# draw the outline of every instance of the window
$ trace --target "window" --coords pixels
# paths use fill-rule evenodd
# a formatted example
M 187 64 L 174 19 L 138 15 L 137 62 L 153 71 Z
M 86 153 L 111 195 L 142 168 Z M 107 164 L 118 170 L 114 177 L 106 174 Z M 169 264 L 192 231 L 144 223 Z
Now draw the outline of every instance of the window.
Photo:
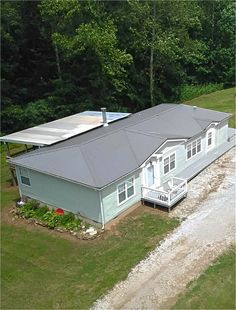
M 215 128 L 211 128 L 207 131 L 206 138 L 206 143 L 207 151 L 213 148 L 215 143 Z
M 124 202 L 130 198 L 134 195 L 134 179 L 133 177 L 124 182 L 119 185 L 118 186 L 118 203 L 120 204 Z
M 191 158 L 192 154 L 191 148 L 191 144 L 190 143 L 187 147 L 187 159 Z
M 209 148 L 212 144 L 212 132 L 208 132 L 207 139 L 207 145 Z
M 196 145 L 196 141 L 195 140 L 192 144 L 192 156 L 196 155 L 197 151 Z
M 31 186 L 30 180 L 28 172 L 28 170 L 24 168 L 20 168 L 19 171 L 20 171 L 20 175 L 21 183 L 28 186 Z
M 165 158 L 164 159 L 164 174 L 166 174 L 172 170 L 175 169 L 175 153 L 174 153 L 169 156 Z
M 201 138 L 198 138 L 198 139 L 194 141 L 187 145 L 187 159 L 189 159 L 194 156 L 200 152 L 201 152 Z
M 201 152 L 201 138 L 200 138 L 198 139 L 197 140 L 197 153 Z

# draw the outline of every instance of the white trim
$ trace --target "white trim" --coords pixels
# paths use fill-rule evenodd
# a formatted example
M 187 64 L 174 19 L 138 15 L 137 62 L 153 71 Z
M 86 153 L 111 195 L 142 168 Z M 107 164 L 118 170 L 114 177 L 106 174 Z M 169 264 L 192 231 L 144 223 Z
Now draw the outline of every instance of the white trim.
M 163 175 L 165 176 L 176 169 L 176 161 L 177 163 L 176 156 L 176 151 L 167 156 L 163 157 Z M 169 158 L 169 168 L 170 168 L 170 158 L 173 154 L 175 157 L 175 162 L 174 160 L 175 164 L 175 167 L 173 169 L 168 169 L 170 170 L 169 171 L 165 173 L 164 169 L 165 165 L 164 163 L 165 159 Z
M 101 191 L 98 191 L 100 203 L 101 215 L 102 225 L 102 229 L 106 228 L 105 227 L 105 221 L 104 210 L 103 201 L 101 193 Z
M 17 171 L 16 172 L 17 180 L 20 180 L 20 176 L 19 169 L 17 166 L 15 170 Z M 23 197 L 20 185 L 21 183 L 18 182 L 18 187 L 21 199 L 22 201 Z
M 206 152 L 207 152 L 211 150 L 215 147 L 216 131 L 216 129 L 214 128 L 210 128 L 206 133 Z M 212 136 L 211 139 L 211 143 L 212 144 L 208 145 L 208 136 L 211 132 Z
M 24 168 L 19 168 L 19 173 L 20 183 L 24 186 L 31 187 L 31 180 L 30 178 L 28 169 Z M 28 177 L 29 183 L 30 184 L 25 184 L 22 180 L 22 177 L 27 179 Z M 22 174 L 21 171 L 21 169 L 25 169 L 26 171 L 27 176 Z
M 207 131 L 211 126 L 212 126 L 216 127 L 217 125 L 221 123 L 222 122 L 217 121 L 219 122 L 212 122 L 207 126 L 205 130 Z
M 136 195 L 135 182 L 135 177 L 134 175 L 130 177 L 125 180 L 119 184 L 118 183 L 116 191 L 117 193 L 117 200 L 118 206 L 122 205 L 123 204 Z M 124 182 L 125 186 L 125 191 L 126 199 L 121 202 L 119 202 L 119 189 L 118 191 L 119 186 L 123 185 Z M 128 189 L 127 186 L 127 182 L 129 179 L 133 179 L 133 185 L 134 191 L 133 195 L 132 195 L 128 197 L 127 194 Z
M 160 159 L 163 155 L 164 154 L 154 154 L 167 143 L 172 142 L 182 142 L 180 143 L 175 146 L 172 147 L 178 147 L 188 140 L 188 139 L 182 138 L 178 139 L 168 139 L 156 149 L 154 153 L 153 153 L 146 159 L 145 160 L 140 166 L 139 168 L 142 168 L 146 166 L 146 162 L 149 161 L 152 156 L 159 156 Z
M 186 161 L 188 161 L 195 157 L 197 155 L 201 153 L 202 151 L 202 138 L 200 137 L 192 141 L 187 144 L 186 145 Z M 196 154 L 190 156 L 192 157 L 188 158 L 188 149 L 187 151 L 188 146 L 194 144 L 192 143 L 196 142 Z M 197 151 L 197 141 L 200 139 L 201 150 L 198 152 Z M 192 153 L 192 146 L 191 148 L 191 155 Z

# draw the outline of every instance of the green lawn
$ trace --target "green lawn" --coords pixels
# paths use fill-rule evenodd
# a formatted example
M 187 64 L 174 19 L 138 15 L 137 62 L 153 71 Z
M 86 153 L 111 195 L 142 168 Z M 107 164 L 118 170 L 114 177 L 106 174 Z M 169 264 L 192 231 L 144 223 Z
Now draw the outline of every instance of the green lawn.
M 186 293 L 180 296 L 179 299 L 173 309 L 235 309 L 236 306 L 235 301 L 235 250 L 231 249 L 230 251 L 222 256 L 200 276 L 197 280 L 192 282 L 189 286 Z
M 2 288 L 1 292 L 2 298 L 2 309 L 16 308 L 33 309 L 39 308 L 48 309 L 56 308 L 63 309 L 87 309 L 100 296 L 113 287 L 115 283 L 126 278 L 131 268 L 147 255 L 150 250 L 154 249 L 158 241 L 169 231 L 178 225 L 177 220 L 168 219 L 166 215 L 149 214 L 144 212 L 143 214 L 134 219 L 130 218 L 122 222 L 118 227 L 119 235 L 113 235 L 103 239 L 78 243 L 62 239 L 62 238 L 37 231 L 30 231 L 23 228 L 4 224 L 2 228 Z
M 232 118 L 231 118 L 229 123 L 230 127 L 236 127 L 235 108 L 235 88 L 229 88 L 231 89 L 227 89 L 219 91 L 209 94 L 200 96 L 189 101 L 187 101 L 187 104 L 194 105 L 205 108 L 221 111 L 231 113 L 233 114 Z
M 1 208 L 5 208 L 11 206 L 13 202 L 20 198 L 19 197 L 18 189 L 17 188 L 12 186 L 11 181 L 11 179 L 9 171 L 8 164 L 6 161 L 6 149 L 5 145 L 1 145 Z M 22 151 L 23 147 L 22 145 L 12 145 L 11 148 L 11 155 L 15 154 L 21 151 Z
M 1 262 L 1 309 L 50 309 L 54 308 L 65 309 L 87 309 L 100 296 L 105 293 L 119 281 L 125 279 L 131 269 L 151 251 L 164 236 L 178 225 L 178 221 L 174 219 L 169 219 L 165 213 L 152 212 L 144 210 L 134 218 L 130 217 L 119 224 L 117 228 L 117 234 L 91 241 L 83 242 L 65 240 L 59 236 L 51 236 L 45 228 L 45 232 L 18 226 L 2 223 L 1 232 L 2 257 Z M 5 151 L 2 147 L 2 206 L 5 212 L 7 208 L 11 206 L 19 195 L 17 189 L 10 187 L 10 181 L 8 168 L 5 162 Z

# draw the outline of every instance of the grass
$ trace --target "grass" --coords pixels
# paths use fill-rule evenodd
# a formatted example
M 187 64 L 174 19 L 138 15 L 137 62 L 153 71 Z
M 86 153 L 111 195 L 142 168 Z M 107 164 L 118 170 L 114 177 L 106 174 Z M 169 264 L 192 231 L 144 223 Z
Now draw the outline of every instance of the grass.
M 213 83 L 207 83 L 209 84 L 191 85 L 182 85 L 180 91 L 180 100 L 181 102 L 193 99 L 193 98 L 197 97 L 218 91 L 223 89 L 223 83 L 219 84 Z
M 229 126 L 234 128 L 236 127 L 235 106 L 235 88 L 231 88 L 223 90 L 214 92 L 210 94 L 204 95 L 201 96 L 188 101 L 187 104 L 194 105 L 204 108 L 216 110 L 224 112 L 227 112 L 232 114 L 232 116 L 229 122 Z
M 211 266 L 195 281 L 191 283 L 188 288 L 186 293 L 181 295 L 178 300 L 173 309 L 235 309 L 236 304 L 235 303 L 235 249 L 231 249 L 230 251 L 223 255 Z
M 177 220 L 169 219 L 165 216 L 145 213 L 135 219 L 131 218 L 121 223 L 118 228 L 119 235 L 111 235 L 104 239 L 98 239 L 94 241 L 77 243 L 44 233 L 36 231 L 30 231 L 23 228 L 4 224 L 2 230 L 2 309 L 16 308 L 33 309 L 37 308 L 50 309 L 87 309 L 100 296 L 113 287 L 115 283 L 126 278 L 131 268 L 147 255 L 150 250 L 154 249 L 158 241 L 169 231 L 178 225 Z
M 5 208 L 11 206 L 13 201 L 17 201 L 19 198 L 19 193 L 17 188 L 12 186 L 11 182 L 11 178 L 10 176 L 8 163 L 6 161 L 6 147 L 3 145 L 1 145 L 1 208 Z M 22 151 L 23 147 L 22 145 L 11 145 L 11 155 L 19 152 Z
M 126 278 L 131 268 L 146 256 L 168 232 L 174 229 L 178 224 L 177 220 L 168 218 L 166 214 L 150 213 L 144 210 L 141 214 L 123 221 L 117 227 L 117 235 L 109 235 L 105 238 L 84 242 L 66 240 L 58 236 L 52 236 L 45 228 L 45 232 L 39 231 L 33 228 L 10 225 L 5 222 L 2 223 L 1 232 L 2 257 L 1 262 L 1 309 L 52 309 L 56 308 L 63 309 L 88 309 L 95 300 L 114 286 L 117 282 Z M 5 151 L 2 147 L 2 207 L 7 208 L 14 204 L 14 200 L 19 196 L 17 188 L 10 187 L 10 179 L 8 167 L 5 161 Z M 22 149 L 13 147 L 13 152 Z

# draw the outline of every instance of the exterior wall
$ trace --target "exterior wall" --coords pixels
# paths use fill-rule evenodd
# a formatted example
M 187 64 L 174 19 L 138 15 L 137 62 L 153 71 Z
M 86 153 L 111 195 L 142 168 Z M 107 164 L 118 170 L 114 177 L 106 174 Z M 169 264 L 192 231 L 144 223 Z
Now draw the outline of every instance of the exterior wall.
M 135 171 L 137 172 L 132 173 L 116 182 L 113 183 L 109 186 L 103 189 L 101 192 L 103 206 L 105 223 L 116 217 L 118 215 L 130 207 L 137 202 L 141 200 L 141 190 L 140 175 L 140 171 Z M 135 186 L 134 191 L 135 191 L 135 195 L 120 205 L 118 203 L 118 195 L 117 186 L 132 177 L 134 177 L 134 182 Z
M 220 123 L 217 127 L 217 145 L 219 145 L 227 141 L 228 137 L 228 120 L 225 121 Z
M 198 161 L 200 157 L 206 156 L 206 152 L 213 150 L 221 144 L 226 142 L 228 137 L 228 122 L 227 120 L 223 122 L 216 126 L 213 125 L 209 127 L 207 131 L 203 131 L 201 135 L 196 136 L 189 140 L 185 143 L 180 143 L 172 142 L 168 143 L 161 149 L 159 149 L 157 153 L 162 153 L 163 155 L 162 160 L 160 160 L 160 164 L 159 168 L 160 174 L 160 184 L 162 184 L 169 180 L 172 177 L 178 174 L 188 166 L 193 164 Z M 187 145 L 191 142 L 195 140 L 201 136 L 201 152 L 197 154 L 190 159 L 187 160 L 186 151 L 187 153 Z M 175 151 L 176 157 L 176 165 L 175 169 L 164 175 L 164 158 L 174 153 Z M 213 141 L 214 147 L 208 151 L 207 147 L 207 142 L 206 135 L 208 130 L 212 129 L 210 128 L 215 128 L 215 133 Z
M 101 223 L 101 211 L 98 191 L 89 188 L 78 184 L 73 183 L 54 177 L 28 169 L 28 173 L 30 178 L 31 186 L 29 186 L 22 184 L 20 178 L 19 169 L 20 168 L 16 167 L 19 189 L 22 195 L 38 200 L 48 205 L 64 209 L 64 210 L 74 212 L 72 213 L 79 214 L 86 218 L 92 219 L 94 221 Z

